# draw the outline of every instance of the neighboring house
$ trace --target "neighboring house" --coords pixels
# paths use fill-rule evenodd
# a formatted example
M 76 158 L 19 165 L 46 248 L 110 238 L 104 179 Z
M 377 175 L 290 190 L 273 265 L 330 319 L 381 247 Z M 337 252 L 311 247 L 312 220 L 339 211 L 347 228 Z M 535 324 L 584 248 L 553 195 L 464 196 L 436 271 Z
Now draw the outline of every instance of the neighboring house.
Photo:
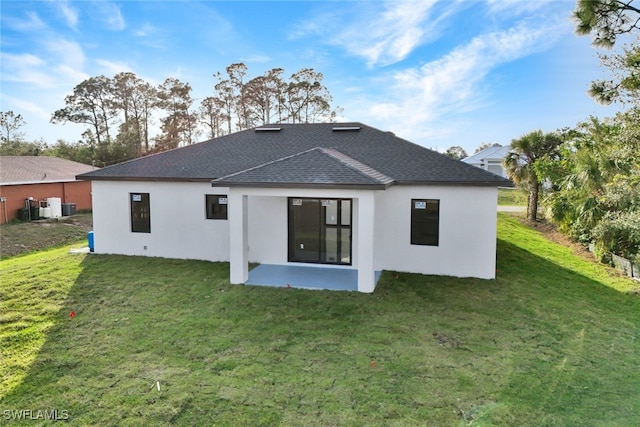
M 504 159 L 511 149 L 510 144 L 505 146 L 494 146 L 486 148 L 468 157 L 461 160 L 463 162 L 480 168 L 506 178 L 507 175 L 502 163 Z
M 323 266 L 350 270 L 357 278 L 357 291 L 372 292 L 375 288 L 377 273 L 383 270 L 490 279 L 495 277 L 497 186 L 510 186 L 509 181 L 399 138 L 394 135 L 359 123 L 324 124 L 287 124 L 267 125 L 224 136 L 208 141 L 111 166 L 77 177 L 92 181 L 95 252 L 230 262 L 230 282 L 236 284 L 246 283 L 249 277 L 248 264 L 287 266 Z
M 76 210 L 91 209 L 91 186 L 89 182 L 76 180 L 76 175 L 92 171 L 97 168 L 80 163 L 60 158 L 44 156 L 0 156 L 0 217 L 4 223 L 17 217 L 19 209 L 25 208 L 26 199 L 32 198 L 35 202 L 49 198 L 60 198 L 62 203 L 76 204 Z

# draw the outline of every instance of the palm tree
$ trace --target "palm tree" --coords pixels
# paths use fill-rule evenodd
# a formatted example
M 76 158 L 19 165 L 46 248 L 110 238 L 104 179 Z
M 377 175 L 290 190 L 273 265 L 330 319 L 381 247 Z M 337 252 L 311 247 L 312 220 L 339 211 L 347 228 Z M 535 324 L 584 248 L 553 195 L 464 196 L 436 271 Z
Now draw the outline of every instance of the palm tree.
M 559 135 L 555 133 L 544 133 L 540 130 L 536 130 L 524 135 L 518 139 L 512 140 L 511 145 L 512 149 L 504 159 L 503 164 L 508 175 L 517 185 L 523 187 L 529 192 L 527 214 L 528 219 L 535 222 L 537 218 L 538 202 L 542 178 L 538 176 L 535 165 L 539 160 L 554 158 L 558 156 L 558 148 L 562 141 Z

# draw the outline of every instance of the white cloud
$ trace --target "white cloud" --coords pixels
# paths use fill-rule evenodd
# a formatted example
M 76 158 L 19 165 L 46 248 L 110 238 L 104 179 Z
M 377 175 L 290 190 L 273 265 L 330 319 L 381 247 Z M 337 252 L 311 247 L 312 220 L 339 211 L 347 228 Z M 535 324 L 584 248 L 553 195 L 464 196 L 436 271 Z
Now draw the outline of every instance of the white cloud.
M 149 22 L 146 22 L 136 29 L 133 30 L 132 34 L 139 39 L 135 41 L 149 48 L 162 50 L 166 50 L 170 44 L 167 41 L 166 29 L 160 28 L 155 26 Z
M 46 110 L 39 104 L 34 103 L 34 102 L 18 98 L 12 97 L 3 94 L 0 95 L 2 99 L 2 103 L 6 106 L 10 106 L 10 108 L 4 108 L 8 110 L 12 109 L 16 111 L 25 112 L 31 113 L 39 118 L 39 119 L 48 121 L 51 116 L 50 112 Z
M 137 30 L 134 31 L 134 35 L 138 37 L 147 37 L 153 35 L 157 30 L 157 28 L 150 23 L 149 22 L 145 22 L 142 27 L 141 27 Z
M 337 12 L 318 14 L 314 19 L 298 24 L 290 36 L 296 38 L 309 34 L 317 34 L 326 38 L 330 44 L 340 46 L 352 55 L 363 58 L 369 66 L 393 64 L 403 60 L 416 48 L 437 38 L 447 18 L 460 8 L 467 5 L 458 1 L 439 3 L 435 0 L 423 0 L 419 1 L 389 1 L 382 3 L 382 9 L 377 8 L 380 3 L 358 3 L 355 9 Z
M 63 64 L 56 67 L 55 70 L 61 81 L 63 81 L 66 83 L 71 83 L 74 85 L 78 84 L 83 81 L 88 79 L 90 76 L 86 73 L 79 69 L 72 67 L 68 65 Z
M 263 63 L 271 61 L 271 57 L 270 57 L 266 55 L 254 54 L 256 55 L 251 55 L 240 59 L 242 61 L 250 63 Z
M 377 14 L 363 27 L 361 22 L 335 37 L 337 43 L 345 46 L 348 52 L 365 58 L 369 65 L 381 64 L 386 65 L 402 60 L 417 46 L 421 43 L 426 34 L 426 29 L 424 23 L 429 11 L 433 6 L 435 2 L 394 2 L 385 4 L 385 10 Z
M 388 123 L 395 128 L 406 129 L 410 132 L 419 132 L 411 129 L 425 129 L 436 120 L 440 121 L 449 114 L 476 109 L 485 102 L 483 90 L 483 84 L 488 74 L 498 66 L 546 49 L 567 31 L 559 22 L 554 23 L 529 25 L 524 21 L 510 29 L 481 35 L 474 38 L 468 44 L 460 46 L 441 58 L 418 67 L 406 69 L 392 74 L 391 79 L 393 83 L 385 95 L 385 102 L 374 102 L 370 104 L 369 113 L 376 121 Z M 411 138 L 423 139 L 425 135 L 415 135 Z
M 83 51 L 79 44 L 68 40 L 51 38 L 46 40 L 43 44 L 46 49 L 46 59 L 29 53 L 17 54 L 2 53 L 2 80 L 21 83 L 31 86 L 46 89 L 54 88 L 71 83 L 77 83 L 87 78 L 87 74 L 83 72 L 85 59 Z
M 116 74 L 123 72 L 128 72 L 132 71 L 130 67 L 126 64 L 122 62 L 115 62 L 103 59 L 96 59 L 95 62 L 102 68 L 101 74 L 102 74 L 108 77 L 112 77 Z
M 45 68 L 46 62 L 41 58 L 31 54 L 11 54 L 2 52 L 0 54 L 2 74 L 1 81 L 6 81 L 22 83 L 36 87 L 43 88 L 51 88 L 55 86 L 55 81 L 51 73 L 46 73 Z
M 12 17 L 3 17 L 3 25 L 16 31 L 31 32 L 41 30 L 46 28 L 46 25 L 35 12 L 27 12 L 27 19 L 23 19 Z
M 78 21 L 78 11 L 72 7 L 70 5 L 68 1 L 56 1 L 55 3 L 64 17 L 66 21 L 68 26 L 74 29 L 78 28 L 77 27 Z
M 53 37 L 46 40 L 43 44 L 49 54 L 53 57 L 53 62 L 62 65 L 67 66 L 76 70 L 82 70 L 84 66 L 85 56 L 82 48 L 79 43 L 61 38 L 53 38 Z
M 103 21 L 106 25 L 109 30 L 120 31 L 124 29 L 126 25 L 124 18 L 119 7 L 113 3 L 104 1 L 100 1 L 95 3 Z
M 558 0 L 538 0 L 534 1 L 512 0 L 488 0 L 487 5 L 491 14 L 498 14 L 518 16 L 518 15 L 529 14 L 537 10 L 540 10 L 549 7 L 549 3 Z
M 28 20 L 11 19 L 12 27 L 24 32 L 24 38 L 31 41 L 23 52 L 19 54 L 2 53 L 2 79 L 23 84 L 23 92 L 34 88 L 45 89 L 59 88 L 70 83 L 76 83 L 87 77 L 84 71 L 85 56 L 81 44 L 59 36 L 53 29 L 44 24 L 36 13 L 27 13 Z M 78 22 L 78 13 L 66 3 L 57 2 L 52 7 L 56 8 L 64 15 L 66 22 L 69 26 L 75 27 Z

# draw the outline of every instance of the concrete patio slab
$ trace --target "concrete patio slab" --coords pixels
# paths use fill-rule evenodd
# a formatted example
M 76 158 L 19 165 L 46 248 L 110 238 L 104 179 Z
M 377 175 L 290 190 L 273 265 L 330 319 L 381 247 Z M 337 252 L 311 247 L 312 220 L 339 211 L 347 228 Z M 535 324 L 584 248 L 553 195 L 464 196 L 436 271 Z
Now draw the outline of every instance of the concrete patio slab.
M 245 284 L 250 285 L 278 287 L 287 287 L 307 289 L 325 290 L 357 291 L 357 269 L 341 268 L 326 266 L 313 267 L 315 266 L 281 265 L 262 264 L 249 271 L 249 277 Z M 377 284 L 381 272 L 376 272 L 375 280 Z

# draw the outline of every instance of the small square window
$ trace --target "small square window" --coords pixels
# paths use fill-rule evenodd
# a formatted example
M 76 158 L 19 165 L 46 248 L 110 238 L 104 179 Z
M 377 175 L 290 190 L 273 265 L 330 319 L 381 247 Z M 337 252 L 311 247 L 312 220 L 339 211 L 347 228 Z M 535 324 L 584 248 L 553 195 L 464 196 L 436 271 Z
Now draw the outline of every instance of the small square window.
M 227 220 L 228 212 L 227 208 L 228 204 L 228 199 L 227 195 L 206 195 L 206 201 L 205 199 L 206 209 L 206 219 L 212 219 Z
M 439 200 L 425 199 L 412 199 L 411 214 L 411 244 L 416 245 L 422 245 L 439 246 Z

